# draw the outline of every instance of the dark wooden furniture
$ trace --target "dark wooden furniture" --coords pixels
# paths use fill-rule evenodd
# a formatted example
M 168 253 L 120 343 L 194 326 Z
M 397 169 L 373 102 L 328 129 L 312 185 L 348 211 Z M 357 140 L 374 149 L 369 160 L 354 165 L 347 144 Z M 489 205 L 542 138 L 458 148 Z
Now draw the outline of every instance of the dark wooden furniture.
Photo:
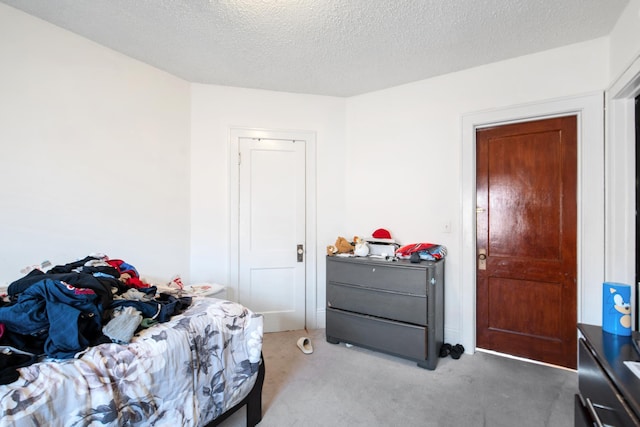
M 579 384 L 579 393 L 575 399 L 575 426 L 601 426 L 605 425 L 617 427 L 628 426 L 640 426 L 640 379 L 623 362 L 640 360 L 640 355 L 632 345 L 632 337 L 615 335 L 604 331 L 598 326 L 579 324 L 578 329 L 582 335 L 579 340 L 578 372 Z M 636 332 L 633 338 L 639 338 Z
M 476 131 L 476 240 L 478 256 L 476 274 L 476 347 L 576 369 L 577 267 L 577 151 L 577 115 L 564 116 L 483 128 Z
M 331 343 L 345 342 L 415 360 L 420 367 L 433 370 L 436 366 L 444 335 L 444 261 L 413 263 L 405 260 L 393 261 L 367 257 L 327 257 L 327 301 L 326 340 Z

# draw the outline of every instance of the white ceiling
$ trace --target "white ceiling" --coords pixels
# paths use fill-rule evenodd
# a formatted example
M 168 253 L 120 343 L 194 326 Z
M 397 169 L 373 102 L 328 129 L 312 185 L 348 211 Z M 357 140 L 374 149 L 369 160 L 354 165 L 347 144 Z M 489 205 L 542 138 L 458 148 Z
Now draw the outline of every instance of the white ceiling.
M 390 87 L 484 64 L 605 36 L 609 33 L 629 0 L 0 0 L 5 3 L 106 46 L 192 82 L 334 96 L 350 96 Z

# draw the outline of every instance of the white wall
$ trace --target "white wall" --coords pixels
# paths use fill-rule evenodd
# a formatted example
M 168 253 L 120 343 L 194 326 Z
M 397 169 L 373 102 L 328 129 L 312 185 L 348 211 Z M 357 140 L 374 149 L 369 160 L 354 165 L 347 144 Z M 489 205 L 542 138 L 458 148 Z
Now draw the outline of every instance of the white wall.
M 168 279 L 177 273 L 189 279 L 189 84 L 183 81 L 0 3 L 0 184 L 0 285 L 21 277 L 20 268 L 47 260 L 57 263 L 66 263 L 96 251 L 131 262 L 144 275 Z
M 338 235 L 348 232 L 344 227 L 344 191 L 346 170 L 350 166 L 345 163 L 345 100 L 341 98 L 305 95 L 208 85 L 193 84 L 191 98 L 191 163 L 192 167 L 191 200 L 191 272 L 194 281 L 212 281 L 229 285 L 229 247 L 230 243 L 229 192 L 229 133 L 231 128 L 254 128 L 276 130 L 292 130 L 311 131 L 316 133 L 317 187 L 317 233 L 316 237 L 317 269 L 317 306 L 320 313 L 324 312 L 325 300 L 325 261 L 326 245 L 333 243 Z M 324 321 L 320 319 L 320 327 L 324 327 Z
M 370 232 L 379 227 L 386 227 L 400 243 L 425 242 L 441 243 L 449 247 L 445 276 L 445 337 L 448 342 L 457 342 L 463 334 L 461 304 L 464 286 L 461 282 L 461 162 L 462 116 L 470 113 L 553 99 L 605 89 L 608 83 L 608 40 L 605 38 L 497 63 L 347 99 L 347 144 L 346 211 L 345 224 L 354 234 Z M 445 223 L 453 225 L 450 233 L 445 232 Z
M 460 337 L 461 261 L 461 118 L 465 114 L 604 90 L 640 53 L 638 14 L 640 0 L 632 0 L 610 37 L 497 63 L 347 99 L 191 84 L 0 4 L 0 130 L 0 243 L 0 285 L 18 277 L 20 268 L 47 259 L 63 263 L 97 250 L 128 260 L 148 275 L 165 278 L 178 273 L 188 280 L 225 282 L 229 276 L 229 128 L 236 127 L 313 131 L 317 133 L 317 311 L 324 311 L 324 248 L 339 236 L 367 235 L 380 226 L 389 229 L 400 242 L 431 241 L 447 245 L 446 331 L 449 342 Z
M 606 149 L 607 185 L 606 189 L 607 205 L 606 279 L 612 281 L 633 284 L 635 280 L 636 255 L 635 228 L 636 215 L 635 192 L 636 145 L 635 132 L 635 103 L 634 98 L 640 94 L 640 0 L 631 0 L 610 35 L 610 62 L 612 73 L 609 87 L 607 91 L 607 136 Z M 638 308 L 634 300 L 633 314 L 637 316 Z
M 618 20 L 614 28 L 610 34 L 610 74 L 612 78 L 611 84 L 623 73 L 640 54 L 640 0 L 631 0 Z

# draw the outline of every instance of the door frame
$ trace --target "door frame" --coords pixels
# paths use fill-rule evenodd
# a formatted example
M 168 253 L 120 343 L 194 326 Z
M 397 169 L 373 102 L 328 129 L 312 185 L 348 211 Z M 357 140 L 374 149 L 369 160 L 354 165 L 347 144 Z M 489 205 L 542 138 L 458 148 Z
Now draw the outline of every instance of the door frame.
M 472 352 L 476 349 L 476 216 L 475 212 L 476 194 L 476 130 L 481 128 L 576 114 L 578 123 L 577 136 L 578 161 L 577 210 L 577 322 L 583 322 L 601 324 L 601 309 L 600 305 L 601 287 L 604 277 L 604 258 L 602 251 L 604 244 L 605 205 L 604 184 L 604 126 L 603 113 L 604 99 L 602 91 L 588 94 L 467 114 L 462 116 L 461 169 L 461 222 L 460 226 L 461 270 L 461 343 Z
M 635 97 L 640 95 L 640 53 L 630 65 L 611 85 L 606 92 L 606 108 L 607 114 L 606 127 L 607 143 L 605 147 L 607 178 L 606 192 L 607 214 L 605 253 L 606 278 L 610 281 L 632 284 L 632 306 L 637 308 L 638 300 L 636 296 L 638 292 L 635 275 L 635 261 L 636 253 L 635 240 L 636 230 L 635 170 L 636 150 L 634 104 Z M 638 324 L 638 310 L 632 309 L 633 326 Z
M 317 328 L 317 291 L 316 270 L 317 266 L 316 243 L 316 133 L 312 131 L 290 130 L 276 130 L 253 128 L 230 128 L 229 137 L 229 174 L 230 215 L 229 240 L 230 244 L 229 259 L 229 266 L 230 286 L 233 290 L 235 295 L 239 295 L 239 194 L 240 186 L 238 160 L 239 156 L 239 138 L 259 138 L 281 140 L 304 140 L 306 145 L 305 154 L 305 258 L 305 328 Z

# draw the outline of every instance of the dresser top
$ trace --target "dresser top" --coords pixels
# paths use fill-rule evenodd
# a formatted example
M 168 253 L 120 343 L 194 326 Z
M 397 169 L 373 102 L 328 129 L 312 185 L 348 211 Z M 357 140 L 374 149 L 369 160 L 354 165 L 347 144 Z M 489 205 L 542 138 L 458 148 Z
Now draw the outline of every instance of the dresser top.
M 327 258 L 333 261 L 340 262 L 364 264 L 392 266 L 410 267 L 419 268 L 427 268 L 435 265 L 439 263 L 443 263 L 444 259 L 433 261 L 422 260 L 420 263 L 412 263 L 408 260 L 402 259 L 397 259 L 396 261 L 383 259 L 383 258 L 372 257 L 344 256 L 327 256 Z

